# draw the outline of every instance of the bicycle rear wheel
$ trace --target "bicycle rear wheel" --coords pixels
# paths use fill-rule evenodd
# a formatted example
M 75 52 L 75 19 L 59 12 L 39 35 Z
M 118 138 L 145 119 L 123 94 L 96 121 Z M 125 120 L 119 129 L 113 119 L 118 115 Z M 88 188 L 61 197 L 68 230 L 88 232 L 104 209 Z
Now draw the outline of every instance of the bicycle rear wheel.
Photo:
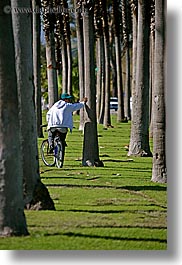
M 46 166 L 54 166 L 55 164 L 55 158 L 53 152 L 51 154 L 48 140 L 44 140 L 41 145 L 41 149 L 40 150 L 41 156 L 43 161 Z
M 54 150 L 55 154 L 54 153 L 55 157 L 55 161 L 56 165 L 58 168 L 62 168 L 63 167 L 64 157 L 65 152 L 65 148 L 62 142 L 60 140 L 55 146 Z

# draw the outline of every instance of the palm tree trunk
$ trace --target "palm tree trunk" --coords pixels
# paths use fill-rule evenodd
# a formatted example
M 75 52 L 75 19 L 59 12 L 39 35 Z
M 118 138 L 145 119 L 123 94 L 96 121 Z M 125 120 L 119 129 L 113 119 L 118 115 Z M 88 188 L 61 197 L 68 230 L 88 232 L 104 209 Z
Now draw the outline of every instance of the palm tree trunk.
M 13 22 L 14 39 L 15 43 L 16 67 L 18 89 L 19 97 L 20 121 L 20 125 L 22 137 L 22 144 L 21 142 L 23 161 L 23 167 L 24 189 L 25 204 L 30 204 L 34 196 L 35 189 L 40 182 L 38 152 L 36 122 L 34 103 L 33 69 L 32 39 L 31 16 L 26 16 L 26 13 L 16 13 L 12 12 Z M 18 0 L 14 0 L 11 7 L 25 7 L 30 8 L 30 1 Z M 45 200 L 50 198 L 42 198 Z M 53 210 L 54 206 L 52 202 L 53 207 L 52 208 Z
M 76 12 L 75 17 L 76 15 L 76 28 L 77 36 L 78 54 L 78 59 L 79 81 L 79 85 L 80 101 L 84 96 L 84 55 L 83 38 L 83 24 L 81 20 L 81 16 L 80 12 Z M 79 130 L 82 131 L 84 127 L 84 111 L 82 108 L 80 111 L 80 121 Z M 77 5 L 77 0 L 74 0 L 74 3 L 75 9 L 79 8 Z
M 54 32 L 51 30 L 49 34 L 49 39 L 46 39 L 46 51 L 47 67 L 48 85 L 48 93 L 49 109 L 58 99 L 58 91 L 57 72 L 55 55 L 55 45 L 54 36 Z
M 101 45 L 100 49 L 101 55 L 101 81 L 100 79 L 101 85 L 101 94 L 100 98 L 101 96 L 100 103 L 100 109 L 98 115 L 98 122 L 99 124 L 103 124 L 104 122 L 105 105 L 105 53 L 104 44 L 104 40 L 103 36 L 101 36 L 100 41 L 100 45 Z
M 151 15 L 150 32 L 150 68 L 150 101 L 149 99 L 150 104 L 149 108 L 150 112 L 150 116 L 149 114 L 150 120 L 150 127 L 149 132 L 150 138 L 153 138 L 153 102 L 152 97 L 153 99 L 153 94 L 154 76 L 154 63 L 155 45 L 155 0 L 152 0 L 151 3 Z
M 137 50 L 137 62 L 136 85 L 136 92 L 133 104 L 135 104 L 136 110 L 133 114 L 131 130 L 131 134 L 130 141 L 128 156 L 134 155 L 139 156 L 152 156 L 150 149 L 149 142 L 149 23 L 148 4 L 147 0 L 143 0 L 138 2 L 139 6 L 138 7 L 138 27 Z
M 130 56 L 129 37 L 129 27 L 130 23 L 129 14 L 129 2 L 128 0 L 124 0 L 123 2 L 122 0 L 122 12 L 123 30 L 123 34 L 125 54 L 126 75 L 125 78 L 125 93 L 124 102 L 125 116 L 126 120 L 130 120 L 131 119 L 130 106 L 130 98 L 131 94 L 130 87 Z
M 68 76 L 68 80 L 67 87 L 68 94 L 72 95 L 72 61 L 71 46 L 71 41 L 67 41 L 67 46 L 66 44 L 67 48 L 67 52 L 68 66 L 68 74 L 67 72 Z
M 155 46 L 155 36 L 153 33 L 151 36 L 151 53 L 150 51 L 151 55 L 150 66 L 151 67 L 150 74 L 150 97 L 149 101 L 150 105 L 149 107 L 150 113 L 149 118 L 150 116 L 150 128 L 149 132 L 150 134 L 150 138 L 153 138 L 153 99 L 152 101 L 153 97 L 153 93 L 154 77 L 154 62 Z
M 118 103 L 117 121 L 118 122 L 122 122 L 124 119 L 124 103 L 123 92 L 122 75 L 121 57 L 121 52 L 120 41 L 118 36 L 115 37 L 115 43 L 116 57 L 116 61 L 117 79 L 117 85 Z
M 18 112 L 18 102 L 17 85 L 15 65 L 15 59 L 13 33 L 11 15 L 2 11 L 5 6 L 11 6 L 10 1 L 6 1 L 2 0 L 0 3 L 1 16 L 0 14 L 0 62 L 0 145 L 1 149 L 0 156 L 0 237 L 4 237 L 17 235 L 20 236 L 28 234 L 25 216 L 23 210 L 24 210 L 23 193 L 23 184 L 22 159 L 20 147 L 20 128 Z
M 101 41 L 101 37 L 98 37 L 96 41 L 96 63 L 97 67 L 96 78 L 96 88 L 97 102 L 96 106 L 97 110 L 97 120 L 99 123 L 99 118 L 101 106 L 101 95 L 102 79 L 102 50 Z
M 166 0 L 156 0 L 155 3 L 155 52 L 154 85 L 153 108 L 153 162 L 152 177 L 152 181 L 164 183 L 167 182 L 166 152 L 165 148 L 166 142 L 166 136 L 165 132 L 166 128 L 165 115 L 165 89 L 166 81 L 165 83 L 166 75 L 166 64 L 165 66 L 166 58 L 166 45 L 165 40 L 166 4 Z
M 67 55 L 66 42 L 63 38 L 63 35 L 62 38 L 62 93 L 68 93 L 67 87 L 68 81 L 67 69 L 68 69 Z
M 124 121 L 124 104 L 123 89 L 122 70 L 121 48 L 121 43 L 120 45 L 121 39 L 121 34 L 120 32 L 121 30 L 119 25 L 122 20 L 122 13 L 118 10 L 120 10 L 119 6 L 119 2 L 118 0 L 116 1 L 113 0 L 112 2 L 113 8 L 113 19 L 114 39 L 115 48 L 116 62 L 116 69 L 117 79 L 116 77 L 117 83 L 117 87 L 118 105 L 117 118 L 117 122 L 121 122 Z
M 133 102 L 136 102 L 135 98 L 136 96 L 136 71 L 137 53 L 137 19 L 137 9 L 138 11 L 137 5 L 137 1 L 132 1 L 131 5 L 132 15 L 132 29 L 133 35 L 132 52 L 132 88 L 131 92 L 132 98 L 132 104 L 131 118 L 133 117 L 133 113 L 137 112 L 136 111 L 136 107 L 137 107 Z
M 41 76 L 40 69 L 41 69 L 40 56 L 40 14 L 37 14 L 36 12 L 34 13 L 33 14 L 33 62 L 34 76 L 35 96 L 35 107 L 37 126 L 37 131 L 38 137 L 43 137 L 43 134 L 42 129 L 40 125 L 42 124 L 42 117 L 41 98 Z M 40 1 L 38 0 L 33 0 L 32 2 L 32 6 L 33 10 L 38 6 L 40 7 Z
M 126 61 L 126 71 L 125 88 L 125 116 L 127 120 L 131 120 L 130 102 L 131 91 L 130 88 L 130 50 L 128 44 L 129 46 L 129 35 L 128 38 L 128 43 L 127 45 L 125 57 Z
M 83 151 L 83 157 L 82 162 L 83 166 L 98 166 L 103 165 L 99 159 L 99 155 L 98 140 L 97 131 L 96 108 L 96 93 L 95 78 L 94 55 L 94 49 L 93 26 L 93 11 L 87 9 L 88 5 L 93 2 L 88 0 L 84 7 L 86 11 L 83 14 L 83 22 L 84 44 L 84 55 L 85 77 L 85 94 L 88 98 L 88 104 L 86 105 L 85 112 L 84 138 Z
M 104 127 L 108 127 L 111 126 L 110 107 L 110 56 L 109 37 L 109 31 L 107 13 L 107 3 L 103 1 L 103 18 L 104 24 L 103 29 L 104 43 L 105 61 L 105 101 L 104 120 Z

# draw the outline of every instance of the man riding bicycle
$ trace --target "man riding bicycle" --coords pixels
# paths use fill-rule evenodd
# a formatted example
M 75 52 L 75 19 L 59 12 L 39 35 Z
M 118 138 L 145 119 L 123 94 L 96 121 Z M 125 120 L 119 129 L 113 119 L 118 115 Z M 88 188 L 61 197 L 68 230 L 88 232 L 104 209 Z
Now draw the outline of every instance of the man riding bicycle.
M 66 136 L 69 128 L 72 133 L 73 125 L 73 118 L 72 116 L 73 112 L 79 110 L 84 107 L 85 103 L 87 102 L 87 98 L 85 96 L 81 102 L 75 103 L 71 103 L 72 96 L 66 93 L 65 93 L 61 95 L 61 99 L 52 106 L 47 113 L 46 117 L 48 124 L 48 128 L 47 126 L 48 132 L 48 138 L 50 149 L 50 150 L 54 148 L 53 145 L 53 141 L 56 130 L 60 131 L 61 139 L 64 143 L 65 142 Z

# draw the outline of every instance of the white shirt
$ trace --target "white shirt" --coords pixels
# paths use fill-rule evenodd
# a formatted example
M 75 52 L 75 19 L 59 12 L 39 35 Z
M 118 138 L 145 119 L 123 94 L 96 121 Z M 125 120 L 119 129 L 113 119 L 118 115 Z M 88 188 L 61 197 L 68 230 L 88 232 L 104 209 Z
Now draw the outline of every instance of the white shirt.
M 77 103 L 71 104 L 73 103 L 68 103 L 63 100 L 60 100 L 54 104 L 49 110 L 47 113 L 46 117 L 48 124 L 48 125 L 47 129 L 64 127 L 67 128 L 69 128 L 72 132 L 73 126 L 73 120 L 72 113 L 84 107 L 84 102 Z

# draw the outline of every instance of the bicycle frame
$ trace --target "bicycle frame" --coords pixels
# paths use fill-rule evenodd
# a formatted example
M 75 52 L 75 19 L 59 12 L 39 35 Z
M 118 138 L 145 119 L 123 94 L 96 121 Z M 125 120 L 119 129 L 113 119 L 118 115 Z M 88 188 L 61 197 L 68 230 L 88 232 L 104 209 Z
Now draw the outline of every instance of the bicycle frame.
M 57 129 L 54 133 L 53 131 L 53 140 L 54 146 L 53 153 L 51 150 L 49 144 L 48 139 L 44 140 L 41 145 L 41 156 L 43 161 L 46 166 L 55 166 L 55 164 L 58 168 L 62 168 L 63 166 L 65 150 L 66 143 L 65 142 L 65 135 L 58 130 Z

